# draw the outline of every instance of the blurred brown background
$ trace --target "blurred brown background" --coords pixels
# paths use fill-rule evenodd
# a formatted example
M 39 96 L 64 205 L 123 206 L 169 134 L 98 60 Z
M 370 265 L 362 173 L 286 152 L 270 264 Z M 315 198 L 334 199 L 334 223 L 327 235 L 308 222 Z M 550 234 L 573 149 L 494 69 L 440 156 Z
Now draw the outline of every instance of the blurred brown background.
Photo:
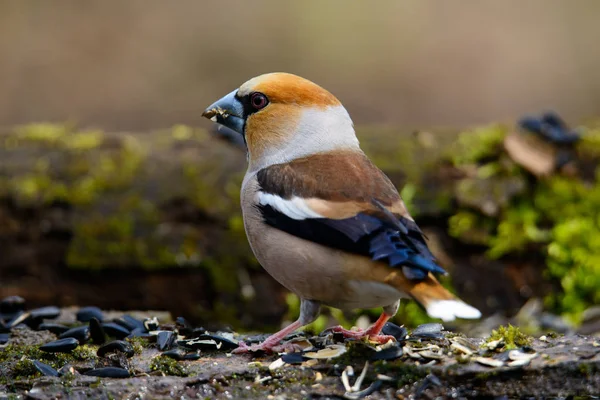
M 266 72 L 286 71 L 305 76 L 328 88 L 342 100 L 357 123 L 398 124 L 417 126 L 440 125 L 461 125 L 513 118 L 553 107 L 568 119 L 579 119 L 600 113 L 600 54 L 598 50 L 600 2 L 593 0 L 561 1 L 550 0 L 508 1 L 380 1 L 360 2 L 336 1 L 126 1 L 1 1 L 0 5 L 0 126 L 44 120 L 63 121 L 67 119 L 111 129 L 145 130 L 180 123 L 201 124 L 200 109 L 254 75 Z

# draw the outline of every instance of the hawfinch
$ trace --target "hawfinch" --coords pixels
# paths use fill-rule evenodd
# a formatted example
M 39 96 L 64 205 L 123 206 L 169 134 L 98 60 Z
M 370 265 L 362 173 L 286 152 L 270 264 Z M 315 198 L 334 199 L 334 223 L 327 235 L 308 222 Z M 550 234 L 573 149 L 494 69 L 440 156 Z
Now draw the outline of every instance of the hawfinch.
M 282 285 L 299 296 L 301 302 L 299 319 L 256 346 L 248 346 L 243 342 L 235 352 L 262 351 L 278 351 L 286 347 L 278 345 L 284 337 L 317 319 L 321 305 L 345 309 L 383 307 L 383 312 L 375 324 L 366 330 L 348 331 L 340 327 L 332 328 L 348 337 L 383 342 L 391 338 L 380 334 L 385 323 L 397 312 L 401 298 L 412 298 L 422 305 L 430 316 L 447 321 L 459 318 L 480 318 L 480 312 L 449 293 L 433 275 L 446 273 L 435 261 L 418 226 L 410 215 L 396 189 L 387 176 L 370 161 L 360 148 L 349 114 L 336 97 L 313 82 L 288 73 L 270 73 L 253 78 L 206 109 L 204 116 L 239 133 L 246 143 L 249 166 L 241 187 L 241 203 L 246 233 L 253 252 L 263 267 Z

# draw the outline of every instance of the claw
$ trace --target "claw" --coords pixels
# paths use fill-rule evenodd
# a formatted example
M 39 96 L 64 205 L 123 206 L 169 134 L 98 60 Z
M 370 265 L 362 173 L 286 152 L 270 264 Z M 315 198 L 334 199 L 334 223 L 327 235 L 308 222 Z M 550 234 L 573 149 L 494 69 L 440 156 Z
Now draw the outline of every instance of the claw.
M 356 331 L 352 330 L 347 330 L 340 326 L 335 326 L 337 327 L 330 328 L 330 331 L 342 334 L 346 338 L 359 340 L 366 339 L 372 342 L 375 342 L 380 344 L 384 344 L 391 340 L 396 341 L 395 337 L 390 335 L 383 335 L 376 333 L 370 328 L 366 330 L 361 329 Z

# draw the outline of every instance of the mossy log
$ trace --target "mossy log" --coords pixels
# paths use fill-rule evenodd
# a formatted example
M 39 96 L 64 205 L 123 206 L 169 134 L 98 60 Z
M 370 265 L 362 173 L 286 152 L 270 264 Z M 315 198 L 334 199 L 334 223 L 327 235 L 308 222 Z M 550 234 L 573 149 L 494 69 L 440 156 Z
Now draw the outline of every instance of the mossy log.
M 18 293 L 33 304 L 93 304 L 108 308 L 143 308 L 166 309 L 203 323 L 217 321 L 238 326 L 276 325 L 285 311 L 284 292 L 257 265 L 246 242 L 239 207 L 239 188 L 246 164 L 244 151 L 204 130 L 179 125 L 169 130 L 141 133 L 107 133 L 97 130 L 82 130 L 70 125 L 34 124 L 7 130 L 0 134 L 0 297 Z M 536 178 L 512 160 L 502 146 L 503 138 L 512 130 L 509 126 L 496 125 L 469 132 L 447 131 L 406 131 L 390 128 L 358 128 L 358 134 L 365 151 L 401 190 L 406 202 L 429 237 L 432 249 L 453 277 L 452 287 L 467 300 L 488 313 L 498 310 L 513 312 L 530 296 L 545 296 L 554 287 L 541 278 L 546 265 L 542 250 L 529 237 L 499 230 L 517 201 L 535 185 Z M 597 134 L 584 145 L 586 165 L 597 165 Z M 555 168 L 551 175 L 561 177 L 567 170 Z M 544 234 L 526 227 L 533 236 Z M 585 182 L 584 171 L 576 182 Z M 534 253 L 523 251 L 534 247 Z

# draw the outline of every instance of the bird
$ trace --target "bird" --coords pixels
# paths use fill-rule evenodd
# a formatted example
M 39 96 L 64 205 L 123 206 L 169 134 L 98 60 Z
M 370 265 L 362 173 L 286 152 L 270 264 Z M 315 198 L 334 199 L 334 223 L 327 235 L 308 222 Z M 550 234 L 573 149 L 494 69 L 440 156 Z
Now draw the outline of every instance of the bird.
M 347 330 L 340 326 L 330 328 L 348 338 L 383 343 L 393 338 L 381 333 L 383 327 L 398 311 L 401 299 L 415 299 L 431 317 L 450 322 L 456 318 L 475 319 L 482 315 L 479 311 L 456 297 L 442 286 L 435 276 L 447 273 L 436 261 L 427 245 L 425 238 L 390 179 L 374 165 L 361 149 L 349 113 L 332 93 L 309 80 L 290 73 L 276 72 L 254 77 L 212 104 L 203 112 L 203 116 L 240 134 L 245 144 L 248 167 L 241 186 L 241 205 L 246 235 L 254 255 L 265 270 L 277 281 L 300 298 L 300 314 L 297 320 L 258 344 L 249 345 L 241 340 L 233 353 L 266 352 L 282 352 L 290 348 L 281 341 L 288 335 L 316 320 L 323 305 L 344 310 L 382 308 L 381 316 L 367 329 Z

